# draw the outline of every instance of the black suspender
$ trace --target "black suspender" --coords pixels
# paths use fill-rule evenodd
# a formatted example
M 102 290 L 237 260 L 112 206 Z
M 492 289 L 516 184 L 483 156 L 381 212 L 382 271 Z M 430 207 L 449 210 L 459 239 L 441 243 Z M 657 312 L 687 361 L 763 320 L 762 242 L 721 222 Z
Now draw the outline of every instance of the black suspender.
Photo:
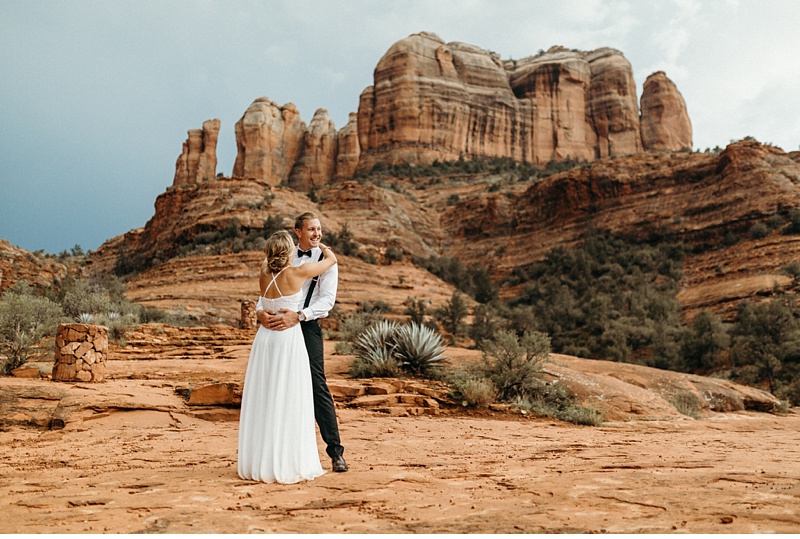
M 319 280 L 319 275 L 313 278 L 310 285 L 304 304 L 303 309 L 307 308 L 309 306 L 311 298 L 318 280 Z M 323 260 L 324 256 L 324 252 L 322 252 L 318 260 L 319 261 Z

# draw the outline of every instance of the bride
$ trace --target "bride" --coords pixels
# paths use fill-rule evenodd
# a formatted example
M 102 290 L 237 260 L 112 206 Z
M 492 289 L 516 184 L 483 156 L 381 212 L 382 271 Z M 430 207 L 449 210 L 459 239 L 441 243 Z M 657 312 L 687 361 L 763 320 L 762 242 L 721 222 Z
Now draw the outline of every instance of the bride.
M 325 473 L 321 466 L 317 446 L 311 378 L 309 361 L 300 325 L 281 331 L 269 330 L 260 324 L 252 345 L 246 370 L 240 415 L 238 446 L 238 473 L 241 478 L 267 482 L 292 483 L 313 479 Z M 325 257 L 321 260 L 295 267 L 291 265 L 297 249 L 288 231 L 279 231 L 272 235 L 265 245 L 266 257 L 261 267 L 259 283 L 261 292 L 256 310 L 271 310 L 276 312 L 283 308 L 297 310 L 302 307 L 301 287 L 304 281 L 320 274 L 338 262 L 330 247 L 320 244 Z

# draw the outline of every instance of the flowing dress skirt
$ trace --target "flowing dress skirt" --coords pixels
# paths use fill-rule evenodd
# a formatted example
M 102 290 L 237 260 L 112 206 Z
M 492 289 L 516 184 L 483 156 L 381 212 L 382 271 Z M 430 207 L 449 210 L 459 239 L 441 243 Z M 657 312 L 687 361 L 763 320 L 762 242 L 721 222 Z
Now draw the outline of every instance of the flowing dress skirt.
M 313 479 L 325 473 L 321 466 L 317 446 L 311 378 L 309 361 L 300 324 L 283 331 L 272 331 L 260 325 L 252 346 L 245 376 L 240 415 L 238 453 L 238 473 L 241 478 L 267 482 L 292 483 Z

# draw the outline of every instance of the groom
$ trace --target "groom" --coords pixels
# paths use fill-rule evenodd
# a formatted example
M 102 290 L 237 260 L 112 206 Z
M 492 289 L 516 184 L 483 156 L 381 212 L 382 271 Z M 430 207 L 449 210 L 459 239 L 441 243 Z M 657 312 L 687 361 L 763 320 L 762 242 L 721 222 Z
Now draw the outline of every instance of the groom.
M 341 444 L 333 399 L 327 384 L 324 369 L 323 344 L 322 334 L 318 319 L 327 317 L 334 304 L 338 286 L 338 265 L 334 265 L 318 277 L 307 281 L 302 286 L 304 301 L 303 308 L 297 312 L 281 308 L 282 315 L 268 311 L 257 311 L 258 321 L 269 329 L 278 330 L 286 329 L 300 323 L 309 357 L 312 380 L 315 418 L 324 441 L 327 445 L 326 451 L 332 460 L 332 471 L 337 472 L 347 472 L 348 467 L 343 457 L 344 448 Z M 295 232 L 298 237 L 298 251 L 293 262 L 294 266 L 319 260 L 321 252 L 319 245 L 322 235 L 322 228 L 318 217 L 314 213 L 306 212 L 297 217 L 295 224 Z

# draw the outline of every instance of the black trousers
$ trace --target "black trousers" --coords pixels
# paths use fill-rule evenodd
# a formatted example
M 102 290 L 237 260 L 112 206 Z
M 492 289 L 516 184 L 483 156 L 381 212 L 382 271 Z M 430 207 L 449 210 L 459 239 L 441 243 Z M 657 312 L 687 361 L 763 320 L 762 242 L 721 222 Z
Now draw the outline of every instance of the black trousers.
M 335 408 L 332 396 L 328 387 L 324 370 L 324 354 L 322 332 L 317 319 L 300 323 L 309 357 L 313 392 L 315 417 L 322 438 L 327 445 L 326 452 L 331 458 L 343 455 L 345 449 L 341 445 Z

